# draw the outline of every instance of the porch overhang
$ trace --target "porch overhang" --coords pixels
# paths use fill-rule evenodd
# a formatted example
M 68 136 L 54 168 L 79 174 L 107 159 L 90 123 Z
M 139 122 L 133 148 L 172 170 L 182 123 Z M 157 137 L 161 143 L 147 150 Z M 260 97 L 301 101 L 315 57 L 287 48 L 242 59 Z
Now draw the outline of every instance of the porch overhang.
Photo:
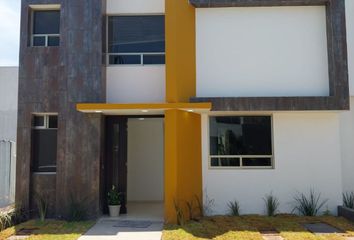
M 100 113 L 106 115 L 163 115 L 166 110 L 180 110 L 189 112 L 200 113 L 204 113 L 210 111 L 212 107 L 212 104 L 208 102 L 204 102 L 202 103 L 80 103 L 76 105 L 77 111 L 85 113 Z

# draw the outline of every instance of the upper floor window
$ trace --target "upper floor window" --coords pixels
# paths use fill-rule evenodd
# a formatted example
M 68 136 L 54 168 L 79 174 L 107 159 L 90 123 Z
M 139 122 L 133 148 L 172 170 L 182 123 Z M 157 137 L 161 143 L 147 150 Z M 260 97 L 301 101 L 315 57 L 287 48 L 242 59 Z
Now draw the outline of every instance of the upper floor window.
M 32 172 L 56 172 L 57 152 L 57 139 L 58 119 L 58 115 L 48 114 L 43 114 L 37 115 L 37 114 L 33 116 L 32 129 Z
M 210 151 L 209 166 L 212 168 L 273 168 L 272 132 L 271 121 L 271 116 L 219 116 L 217 117 L 210 117 Z
M 109 64 L 133 64 L 138 65 L 161 64 L 165 64 L 165 30 L 164 15 L 149 15 L 147 16 L 110 16 L 108 22 L 108 55 Z
M 32 15 L 32 27 L 31 46 L 44 46 L 46 47 L 51 46 L 59 46 L 60 38 L 60 10 L 33 10 Z

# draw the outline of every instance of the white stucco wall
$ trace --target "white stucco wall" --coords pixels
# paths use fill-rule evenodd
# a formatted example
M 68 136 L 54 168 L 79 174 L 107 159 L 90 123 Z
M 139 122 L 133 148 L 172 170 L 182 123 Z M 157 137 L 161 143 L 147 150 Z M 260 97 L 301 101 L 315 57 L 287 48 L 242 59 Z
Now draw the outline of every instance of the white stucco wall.
M 341 144 L 342 159 L 343 185 L 343 192 L 350 191 L 354 191 L 354 107 L 354 97 L 351 97 L 351 104 L 352 108 L 350 112 L 342 112 L 340 115 L 340 122 Z
M 165 65 L 158 65 L 154 66 L 113 66 L 107 67 L 107 103 L 137 103 L 150 102 L 148 103 L 157 102 L 165 102 Z
M 347 38 L 348 58 L 348 68 L 349 74 L 350 92 L 351 96 L 354 96 L 354 1 L 352 0 L 346 0 L 345 5 L 346 3 L 346 14 L 347 34 Z
M 18 99 L 17 101 L 18 93 L 18 67 L 0 67 L 0 140 L 7 140 L 16 141 L 17 123 L 17 105 Z
M 164 13 L 165 11 L 165 0 L 107 0 L 107 14 L 129 14 L 150 13 Z
M 197 72 L 197 97 L 270 96 L 325 96 L 329 95 L 326 25 L 325 6 L 315 6 L 307 7 L 284 7 L 222 8 L 201 8 L 196 10 Z
M 163 126 L 163 119 L 159 118 L 147 118 L 142 121 L 138 119 L 128 119 L 128 180 L 127 201 L 163 201 L 163 177 L 164 167 L 163 162 L 164 156 L 163 152 L 164 147 Z
M 231 169 L 217 170 L 208 168 L 209 145 L 208 140 L 208 116 L 204 114 L 202 118 L 203 174 L 203 186 L 204 194 L 207 194 L 209 199 L 215 199 L 214 214 L 224 214 L 228 212 L 227 203 L 237 198 L 241 205 L 241 212 L 245 214 L 254 213 L 261 214 L 265 213 L 263 198 L 266 194 L 271 192 L 280 199 L 280 212 L 291 212 L 293 208 L 293 196 L 298 192 L 308 193 L 311 188 L 322 194 L 323 199 L 329 199 L 324 210 L 328 207 L 335 214 L 336 208 L 341 202 L 342 189 L 339 120 L 338 113 L 273 113 L 274 154 L 275 169 L 271 170 L 239 170 Z

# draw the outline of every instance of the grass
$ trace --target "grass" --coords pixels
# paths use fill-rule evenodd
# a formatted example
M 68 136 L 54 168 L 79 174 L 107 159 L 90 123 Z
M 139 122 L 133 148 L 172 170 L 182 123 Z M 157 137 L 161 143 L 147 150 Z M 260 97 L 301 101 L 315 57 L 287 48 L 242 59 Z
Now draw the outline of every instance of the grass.
M 285 240 L 345 240 L 345 237 L 341 234 L 335 234 L 323 236 L 315 235 L 305 229 L 302 224 L 308 223 L 321 222 L 326 223 L 344 231 L 346 236 L 354 236 L 354 224 L 342 218 L 330 216 L 316 217 L 301 217 L 293 215 L 278 215 L 275 217 L 267 217 L 255 215 L 246 215 L 241 217 L 225 216 L 206 217 L 197 222 L 193 221 L 187 223 L 183 226 L 171 225 L 166 225 L 163 234 L 163 240 L 203 240 L 207 239 L 224 240 L 261 240 L 263 239 L 260 231 L 277 231 Z
M 77 239 L 91 227 L 93 226 L 94 222 L 92 221 L 74 222 L 70 222 L 54 220 L 46 220 L 42 222 L 38 220 L 31 220 L 26 222 L 6 229 L 0 232 L 0 240 L 6 239 L 11 236 L 15 235 L 22 229 L 36 229 L 31 234 L 29 239 L 32 240 L 73 240 Z

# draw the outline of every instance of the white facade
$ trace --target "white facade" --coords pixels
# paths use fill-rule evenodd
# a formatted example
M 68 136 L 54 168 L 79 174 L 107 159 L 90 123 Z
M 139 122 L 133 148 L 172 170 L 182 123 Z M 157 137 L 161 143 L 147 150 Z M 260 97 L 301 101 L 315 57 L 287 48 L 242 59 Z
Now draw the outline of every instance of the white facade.
M 145 118 L 144 120 L 136 118 L 128 119 L 128 181 L 127 200 L 135 202 L 138 201 L 163 201 L 164 161 L 164 143 L 163 118 Z
M 17 105 L 18 99 L 17 101 L 18 93 L 18 67 L 0 67 L 0 128 L 0 140 L 7 140 L 16 141 L 17 117 Z
M 208 115 L 202 115 L 202 146 L 203 188 L 208 198 L 216 200 L 212 214 L 226 214 L 228 210 L 227 205 L 229 201 L 239 200 L 242 214 L 265 214 L 263 198 L 266 194 L 273 193 L 280 201 L 280 212 L 291 212 L 294 206 L 294 196 L 298 193 L 307 193 L 312 189 L 322 194 L 323 199 L 328 199 L 326 206 L 331 212 L 336 213 L 336 207 L 342 203 L 342 177 L 339 120 L 337 113 L 281 112 L 272 112 L 273 124 L 274 164 L 274 169 L 209 169 L 209 152 Z
M 111 65 L 107 67 L 107 103 L 136 103 L 147 102 L 151 103 L 158 102 L 165 102 L 165 65 Z M 165 0 L 107 0 L 107 15 L 129 15 L 164 14 L 165 10 Z
M 274 7 L 206 8 L 196 9 L 197 67 L 197 97 L 244 97 L 267 96 L 329 96 L 329 91 L 326 22 L 325 6 L 315 6 L 313 7 Z
M 147 66 L 134 66 L 123 65 L 119 66 L 111 66 L 107 67 L 107 103 L 138 103 L 147 102 L 151 103 L 158 102 L 165 102 L 165 65 Z

